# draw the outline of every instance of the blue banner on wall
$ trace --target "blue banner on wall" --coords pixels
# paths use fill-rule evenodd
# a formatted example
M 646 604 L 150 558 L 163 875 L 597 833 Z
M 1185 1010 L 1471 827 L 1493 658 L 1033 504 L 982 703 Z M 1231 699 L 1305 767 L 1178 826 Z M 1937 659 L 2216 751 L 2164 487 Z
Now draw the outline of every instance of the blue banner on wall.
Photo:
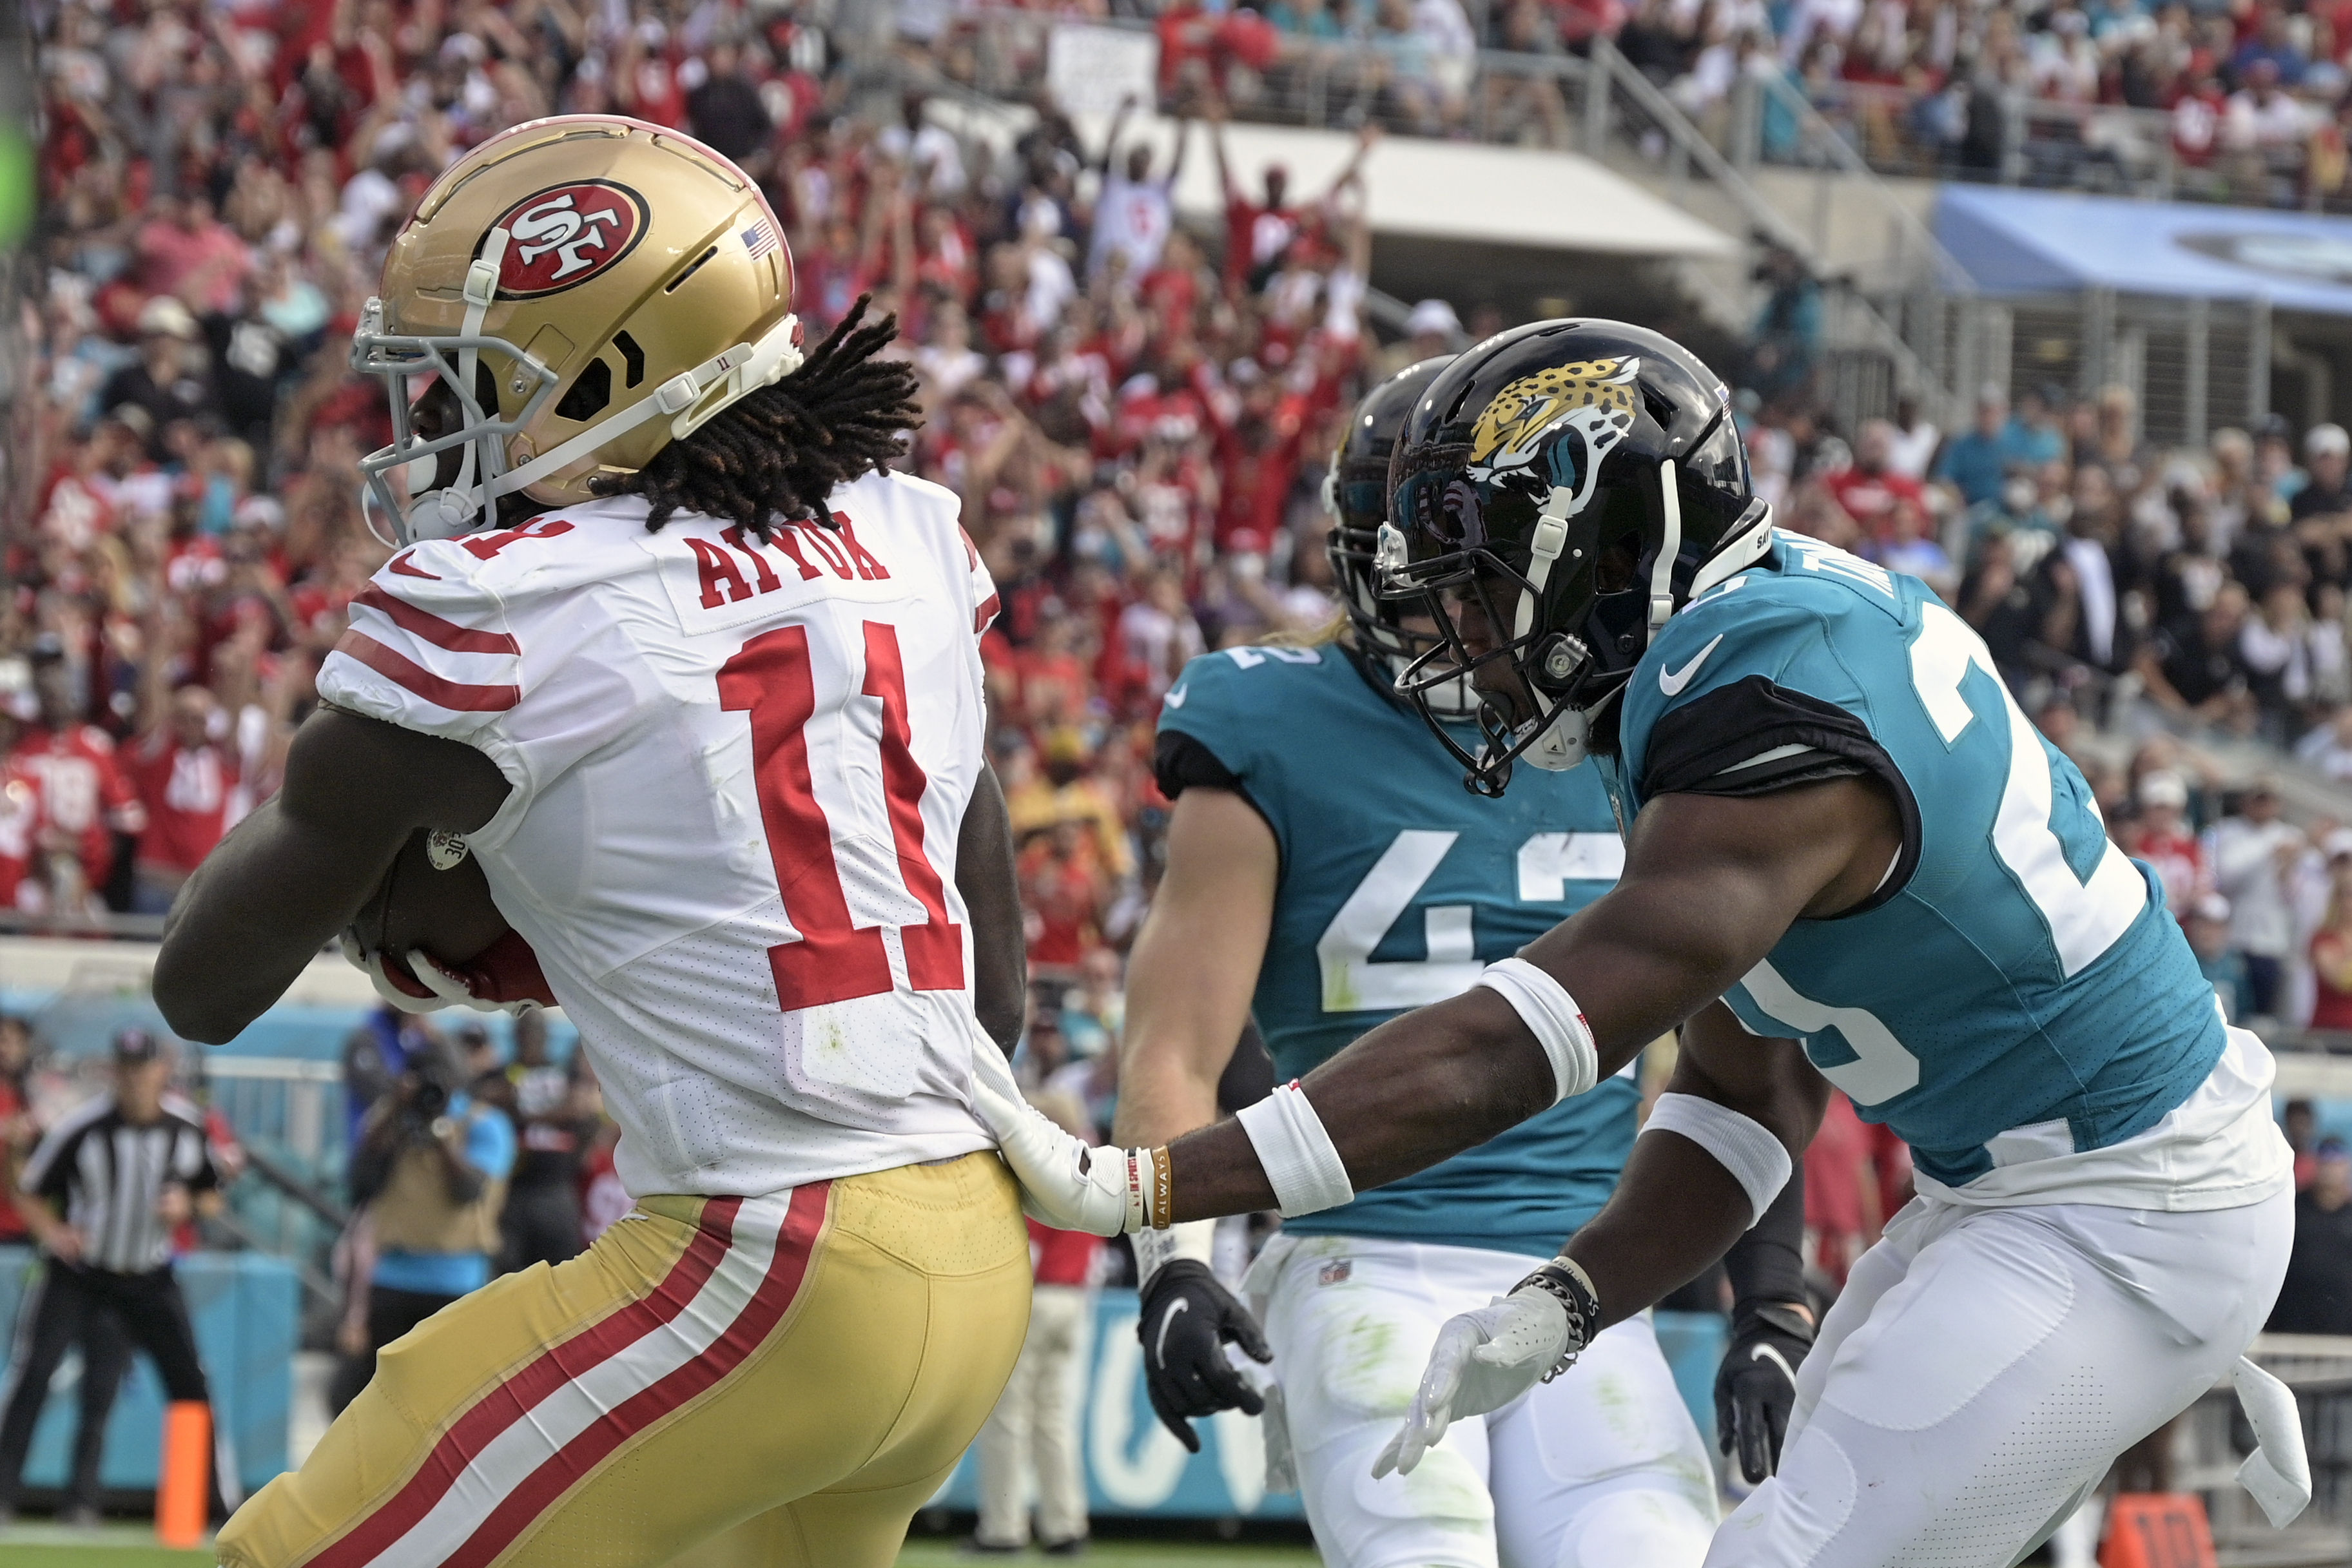
M 1098 1516 L 1139 1515 L 1191 1518 L 1297 1519 L 1304 1513 L 1297 1493 L 1268 1494 L 1264 1488 L 1264 1448 L 1259 1420 L 1231 1410 L 1193 1425 L 1203 1437 L 1202 1453 L 1193 1456 L 1157 1420 L 1145 1392 L 1134 1291 L 1104 1291 L 1097 1305 L 1092 1341 L 1082 1348 L 1081 1451 L 1090 1513 Z M 1723 1318 L 1710 1313 L 1658 1313 L 1655 1329 L 1679 1389 L 1713 1451 L 1712 1386 L 1727 1335 Z M 976 1512 L 978 1488 L 975 1457 L 968 1452 L 932 1505 Z
M 213 1398 L 215 1422 L 233 1443 L 239 1479 L 249 1493 L 286 1469 L 299 1301 L 299 1284 L 292 1269 L 280 1260 L 257 1253 L 197 1253 L 179 1261 L 177 1270 Z M 145 1355 L 137 1356 L 112 1409 L 103 1455 L 100 1485 L 109 1490 L 152 1490 L 161 1462 L 163 1386 Z M 51 1381 L 49 1398 L 37 1430 L 23 1483 L 29 1488 L 62 1488 L 67 1481 L 77 1416 L 80 1357 L 70 1354 Z M 12 1349 L 18 1307 L 38 1268 L 29 1249 L 0 1247 L 0 1358 Z

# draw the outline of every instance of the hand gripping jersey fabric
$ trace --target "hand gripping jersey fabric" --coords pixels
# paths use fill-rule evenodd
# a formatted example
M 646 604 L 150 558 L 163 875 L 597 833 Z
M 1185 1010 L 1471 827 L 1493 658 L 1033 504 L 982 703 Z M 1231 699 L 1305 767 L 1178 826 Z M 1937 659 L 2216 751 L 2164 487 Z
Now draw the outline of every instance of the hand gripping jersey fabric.
M 1813 764 L 1877 775 L 1896 794 L 1906 820 L 1906 848 L 1873 901 L 1838 919 L 1798 922 L 1726 1000 L 1756 1033 L 1801 1038 L 1812 1061 L 1868 1120 L 1886 1124 L 1913 1145 L 1924 1186 L 2015 1193 L 2032 1181 L 1998 1170 L 2116 1147 L 2149 1133 L 2200 1092 L 2223 1053 L 2224 1030 L 2212 996 L 2153 875 L 2109 842 L 2089 788 L 2072 762 L 2040 737 L 2010 696 L 1976 634 L 1920 582 L 1784 531 L 1763 560 L 1697 599 L 1666 625 L 1630 679 L 1618 753 L 1601 768 L 1628 821 L 1654 793 L 1701 786 L 1717 792 L 1748 768 L 1801 779 Z M 2126 1173 L 2121 1190 L 2091 1199 L 2155 1207 L 2220 1207 L 2258 1199 L 2272 1176 L 2265 1141 L 2246 1145 L 2251 1167 L 2216 1177 L 2211 1193 L 2184 1197 L 2171 1155 L 2153 1151 L 2144 1184 Z
M 1208 654 L 1189 663 L 1161 714 L 1160 731 L 1194 739 L 1222 763 L 1273 829 L 1282 858 L 1273 926 L 1252 1007 L 1281 1079 L 1299 1077 L 1388 1018 L 1468 989 L 1486 964 L 1508 956 L 1605 892 L 1622 869 L 1622 849 L 1606 797 L 1590 770 L 1551 775 L 1527 770 L 1504 800 L 1475 798 L 1418 716 L 1378 693 L 1343 649 L 1243 648 Z M 1286 1232 L 1442 1241 L 1547 1257 L 1606 1200 L 1632 1148 L 1639 1092 L 1629 1071 L 1459 1156 L 1335 1208 L 1286 1222 Z
M 540 516 L 520 528 L 420 545 L 396 555 L 353 603 L 351 630 L 324 664 L 319 691 L 339 706 L 479 747 L 514 787 L 498 815 L 469 839 L 501 912 L 535 949 L 554 994 L 581 1031 L 624 1134 L 615 1166 L 629 1192 L 747 1196 L 971 1152 L 992 1142 L 970 1108 L 970 1051 L 986 1045 L 972 1011 L 969 932 L 954 878 L 959 827 L 982 762 L 983 700 L 976 632 L 994 612 L 995 591 L 961 533 L 953 495 L 919 480 L 877 474 L 834 492 L 833 526 L 779 527 L 772 543 L 689 513 L 648 534 L 645 501 L 627 497 Z

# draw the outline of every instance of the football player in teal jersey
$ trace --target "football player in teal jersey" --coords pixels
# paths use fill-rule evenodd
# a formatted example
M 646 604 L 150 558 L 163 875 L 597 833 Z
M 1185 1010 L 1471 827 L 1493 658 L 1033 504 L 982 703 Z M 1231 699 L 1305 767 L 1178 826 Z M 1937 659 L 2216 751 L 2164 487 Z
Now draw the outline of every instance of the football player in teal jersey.
M 1346 612 L 1309 646 L 1235 647 L 1192 660 L 1165 700 L 1155 763 L 1161 788 L 1174 801 L 1165 874 L 1130 961 L 1117 1137 L 1160 1145 L 1216 1118 L 1216 1088 L 1253 1014 L 1283 1079 L 1299 1077 L 1402 1010 L 1459 995 L 1482 971 L 1607 891 L 1623 857 L 1610 804 L 1591 769 L 1537 776 L 1503 800 L 1482 800 L 1458 788 L 1459 767 L 1392 687 L 1397 674 L 1439 641 L 1434 627 L 1378 595 L 1373 561 L 1391 450 L 1407 412 L 1446 362 L 1437 359 L 1407 370 L 1363 400 L 1333 461 L 1329 554 Z M 1371 1464 L 1411 1406 L 1425 1351 L 1448 1318 L 1500 1296 L 1601 1208 L 1622 1168 L 1637 1130 L 1636 1062 L 1605 1082 L 1417 1176 L 1290 1222 L 1258 1257 L 1246 1285 L 1255 1317 L 1208 1270 L 1210 1221 L 1139 1235 L 1146 1375 L 1153 1404 L 1180 1439 L 1198 1448 L 1188 1419 L 1258 1402 L 1227 1361 L 1226 1342 L 1275 1359 L 1265 1437 L 1276 1463 L 1295 1476 L 1324 1559 L 1337 1568 L 1496 1568 L 1497 1563 L 1698 1568 L 1717 1522 L 1715 1472 L 1644 1315 L 1601 1332 L 1570 1375 L 1444 1436 L 1410 1483 L 1374 1480 Z M 1796 1183 L 1731 1260 L 1742 1311 L 1724 1403 L 1760 1480 L 1812 1328 L 1801 1285 L 1801 1195 Z M 1426 698 L 1473 739 L 1467 686 Z
M 1466 669 L 1484 699 L 1481 744 L 1458 747 L 1475 786 L 1500 794 L 1517 762 L 1549 772 L 1592 758 L 1629 833 L 1618 885 L 1465 992 L 1377 1028 L 1304 1081 L 1165 1148 L 1084 1151 L 988 1086 L 980 1097 L 1036 1207 L 1101 1229 L 1135 1228 L 1276 1204 L 1303 1214 L 1432 1165 L 1605 1079 L 1662 1029 L 1681 1025 L 1684 1051 L 1607 1207 L 1506 1298 L 1448 1322 L 1381 1469 L 1410 1471 L 1450 1420 L 1494 1408 L 1569 1364 L 1585 1342 L 1690 1276 L 1770 1200 L 1813 1132 L 1829 1081 L 1914 1145 L 1920 1194 L 1856 1266 L 1804 1366 L 1780 1469 L 1717 1531 L 1708 1566 L 2011 1568 L 2049 1534 L 2120 1453 L 2235 1370 L 2263 1451 L 2240 1473 L 2276 1522 L 2308 1500 L 2310 1481 L 2290 1400 L 2241 1357 L 2275 1297 L 2292 1237 L 2290 1155 L 2269 1113 L 2273 1065 L 2261 1040 L 2226 1026 L 2152 874 L 2111 848 L 2080 772 L 2026 722 L 1974 633 L 1918 582 L 1775 528 L 1749 486 L 1722 382 L 1677 344 L 1621 323 L 1560 320 L 1500 333 L 1455 361 L 1414 404 L 1393 458 L 1383 580 L 1444 604 L 1447 639 L 1400 688 L 1432 692 Z

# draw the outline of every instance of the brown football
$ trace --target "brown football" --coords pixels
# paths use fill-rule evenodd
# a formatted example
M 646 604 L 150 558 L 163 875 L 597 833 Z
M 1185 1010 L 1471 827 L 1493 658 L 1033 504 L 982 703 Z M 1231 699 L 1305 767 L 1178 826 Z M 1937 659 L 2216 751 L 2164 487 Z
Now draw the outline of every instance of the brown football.
M 435 869 L 428 854 L 428 833 L 421 830 L 413 836 L 354 918 L 353 926 L 364 948 L 401 955 L 420 946 L 446 963 L 459 964 L 474 958 L 509 929 L 498 909 L 478 862 L 470 855 L 448 870 Z

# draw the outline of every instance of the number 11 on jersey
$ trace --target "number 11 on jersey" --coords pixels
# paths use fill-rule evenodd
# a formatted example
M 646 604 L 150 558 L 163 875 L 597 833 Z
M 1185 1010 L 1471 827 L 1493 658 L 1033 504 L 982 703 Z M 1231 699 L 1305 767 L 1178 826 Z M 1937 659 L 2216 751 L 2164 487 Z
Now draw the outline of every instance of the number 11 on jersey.
M 769 948 L 780 1005 L 789 1010 L 887 993 L 894 986 L 881 925 L 854 926 L 827 818 L 815 795 L 805 727 L 815 712 L 815 688 L 805 626 L 787 625 L 753 636 L 717 674 L 721 709 L 750 714 L 756 789 L 769 850 L 786 913 L 802 939 Z M 949 921 L 943 877 L 925 854 L 920 802 L 929 781 L 911 750 L 902 658 L 895 627 L 871 621 L 864 625 L 866 672 L 861 694 L 881 700 L 880 768 L 896 853 L 905 887 L 927 912 L 925 924 L 898 927 L 910 986 L 917 990 L 961 989 L 965 984 L 961 929 Z

